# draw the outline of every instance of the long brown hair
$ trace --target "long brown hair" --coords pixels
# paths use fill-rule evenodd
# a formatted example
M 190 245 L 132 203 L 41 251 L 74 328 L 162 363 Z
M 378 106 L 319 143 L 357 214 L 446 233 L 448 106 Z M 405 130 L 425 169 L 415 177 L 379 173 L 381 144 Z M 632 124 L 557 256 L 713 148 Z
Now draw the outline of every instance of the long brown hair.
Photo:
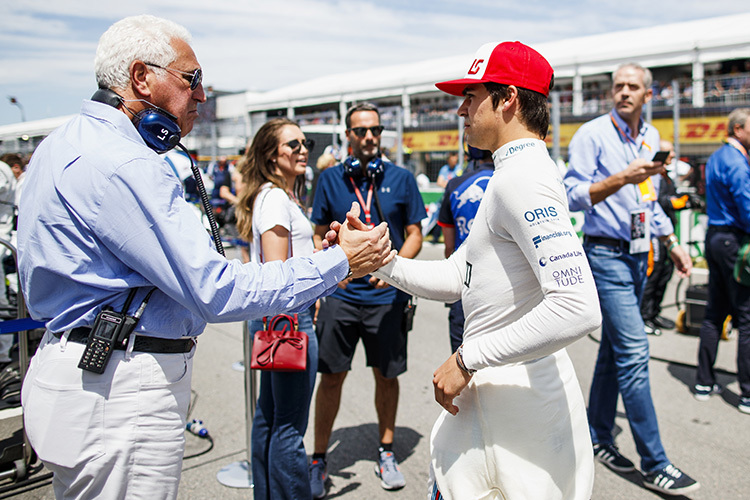
M 256 133 L 250 146 L 238 163 L 238 170 L 241 175 L 244 186 L 239 195 L 239 200 L 236 207 L 237 227 L 240 236 L 248 241 L 252 241 L 252 219 L 254 203 L 262 185 L 268 182 L 282 189 L 286 192 L 288 188 L 285 179 L 280 175 L 276 173 L 276 158 L 279 145 L 279 133 L 282 128 L 288 125 L 299 127 L 297 123 L 286 118 L 275 118 L 265 123 Z M 294 186 L 298 189 L 301 184 L 297 182 Z

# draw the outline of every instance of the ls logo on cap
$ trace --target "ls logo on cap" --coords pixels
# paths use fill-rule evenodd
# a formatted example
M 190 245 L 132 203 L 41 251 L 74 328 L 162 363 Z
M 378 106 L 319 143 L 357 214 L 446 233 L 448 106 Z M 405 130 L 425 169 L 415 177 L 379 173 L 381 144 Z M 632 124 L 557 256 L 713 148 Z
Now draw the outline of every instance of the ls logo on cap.
M 468 71 L 467 75 L 474 75 L 478 73 L 481 69 L 482 63 L 484 63 L 484 59 L 475 59 L 472 64 L 469 70 Z

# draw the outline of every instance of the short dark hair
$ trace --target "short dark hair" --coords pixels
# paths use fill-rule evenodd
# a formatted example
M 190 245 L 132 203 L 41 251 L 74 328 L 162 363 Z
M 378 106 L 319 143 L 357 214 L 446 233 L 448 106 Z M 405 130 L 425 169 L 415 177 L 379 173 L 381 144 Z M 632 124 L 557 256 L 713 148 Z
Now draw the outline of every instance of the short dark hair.
M 356 112 L 363 111 L 372 111 L 376 112 L 378 116 L 378 120 L 380 121 L 380 116 L 378 108 L 374 104 L 365 102 L 351 106 L 348 110 L 345 117 L 345 123 L 347 131 L 351 128 L 351 115 Z
M 522 123 L 531 131 L 538 134 L 542 139 L 546 138 L 549 127 L 550 119 L 549 109 L 547 105 L 547 97 L 538 92 L 523 88 L 517 87 L 518 91 L 519 112 Z M 508 85 L 491 82 L 485 82 L 484 84 L 489 93 L 492 100 L 493 109 L 497 109 L 501 100 L 509 98 Z
M 22 168 L 26 166 L 23 158 L 20 154 L 12 153 L 7 153 L 0 156 L 0 160 L 12 167 L 15 164 L 19 164 Z

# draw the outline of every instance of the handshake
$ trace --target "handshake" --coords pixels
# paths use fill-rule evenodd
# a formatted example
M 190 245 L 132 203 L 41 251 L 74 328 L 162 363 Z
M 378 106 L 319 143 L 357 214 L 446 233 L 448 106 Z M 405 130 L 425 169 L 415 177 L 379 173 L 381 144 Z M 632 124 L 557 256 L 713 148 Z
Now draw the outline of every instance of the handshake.
M 383 222 L 372 229 L 368 227 L 359 219 L 360 211 L 359 203 L 354 202 L 343 223 L 332 222 L 329 230 L 322 241 L 322 245 L 324 249 L 337 243 L 346 254 L 351 270 L 351 277 L 356 278 L 365 276 L 387 264 L 395 257 L 397 250 L 392 250 L 387 223 Z

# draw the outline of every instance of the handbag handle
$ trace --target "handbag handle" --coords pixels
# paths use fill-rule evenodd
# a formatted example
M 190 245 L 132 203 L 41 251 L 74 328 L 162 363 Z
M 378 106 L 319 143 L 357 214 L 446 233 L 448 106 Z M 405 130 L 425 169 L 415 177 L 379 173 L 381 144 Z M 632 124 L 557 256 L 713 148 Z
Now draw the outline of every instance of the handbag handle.
M 278 323 L 283 321 L 287 321 L 292 328 L 293 332 L 298 330 L 298 317 L 295 312 L 292 316 L 285 314 L 278 314 L 274 316 L 268 321 L 268 317 L 263 317 L 264 329 L 268 331 L 275 330 Z M 287 330 L 283 328 L 279 331 L 285 332 Z

